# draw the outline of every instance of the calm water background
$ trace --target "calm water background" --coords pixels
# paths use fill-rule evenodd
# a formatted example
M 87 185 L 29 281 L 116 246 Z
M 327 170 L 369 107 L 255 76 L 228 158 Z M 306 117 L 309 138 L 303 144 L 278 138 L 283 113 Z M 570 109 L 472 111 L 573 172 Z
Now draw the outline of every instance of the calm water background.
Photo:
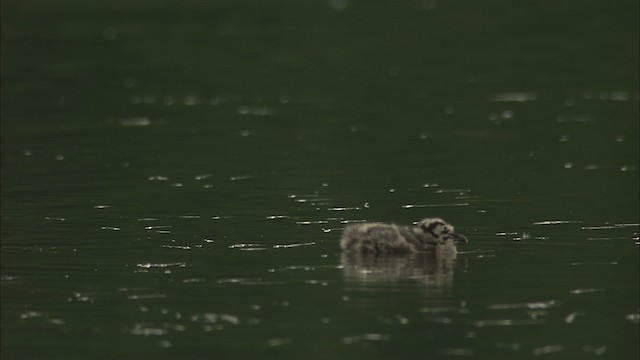
M 482 358 L 637 359 L 639 351 L 638 238 L 639 205 L 638 36 L 638 1 L 236 1 L 2 1 L 2 142 L 1 353 L 3 359 L 167 358 L 174 359 Z M 444 217 L 471 240 L 452 265 L 420 257 L 354 258 L 343 257 L 336 245 L 342 228 L 351 221 L 411 222 L 430 216 Z

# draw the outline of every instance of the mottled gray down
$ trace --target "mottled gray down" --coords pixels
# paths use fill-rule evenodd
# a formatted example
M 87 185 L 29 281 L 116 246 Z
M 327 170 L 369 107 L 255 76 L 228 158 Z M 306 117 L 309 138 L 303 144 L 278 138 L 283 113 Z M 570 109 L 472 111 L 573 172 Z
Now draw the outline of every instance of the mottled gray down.
M 455 232 L 454 227 L 439 218 L 429 218 L 421 220 L 416 226 L 402 226 L 394 224 L 374 223 L 365 223 L 348 225 L 344 230 L 340 241 L 340 245 L 343 251 L 365 253 L 412 253 L 433 251 L 439 248 L 448 251 L 456 252 L 456 243 L 463 242 L 468 242 L 467 238 Z

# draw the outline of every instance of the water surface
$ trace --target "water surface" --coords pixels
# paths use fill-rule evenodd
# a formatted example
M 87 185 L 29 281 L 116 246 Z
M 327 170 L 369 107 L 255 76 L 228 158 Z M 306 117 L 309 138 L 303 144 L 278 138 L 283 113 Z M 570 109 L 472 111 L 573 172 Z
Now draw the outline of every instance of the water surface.
M 427 1 L 362 3 L 332 0 L 311 2 L 177 2 L 163 1 L 91 3 L 68 1 L 52 4 L 34 1 L 2 2 L 2 202 L 1 302 L 2 359 L 167 358 L 457 358 L 638 358 L 638 255 L 639 183 L 637 2 L 447 2 Z M 435 259 L 428 256 L 368 257 L 342 254 L 337 247 L 341 229 L 351 222 L 380 221 L 408 224 L 433 215 L 446 219 L 471 240 L 454 259 Z

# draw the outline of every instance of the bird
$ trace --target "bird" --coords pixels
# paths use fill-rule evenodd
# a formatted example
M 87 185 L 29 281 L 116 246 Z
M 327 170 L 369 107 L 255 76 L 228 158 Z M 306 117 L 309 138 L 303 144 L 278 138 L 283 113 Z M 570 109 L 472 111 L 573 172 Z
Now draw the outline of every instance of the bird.
M 376 222 L 370 223 L 351 224 L 344 228 L 340 241 L 340 247 L 345 252 L 378 254 L 436 252 L 457 254 L 456 243 L 468 243 L 468 239 L 464 236 L 455 232 L 454 227 L 440 218 L 425 218 L 413 226 L 406 226 Z

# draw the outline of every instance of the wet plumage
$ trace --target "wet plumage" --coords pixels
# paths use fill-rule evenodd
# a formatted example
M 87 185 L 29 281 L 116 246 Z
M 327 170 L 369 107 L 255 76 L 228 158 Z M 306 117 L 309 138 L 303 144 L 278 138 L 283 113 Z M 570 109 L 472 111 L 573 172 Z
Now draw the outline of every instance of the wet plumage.
M 343 251 L 363 253 L 414 253 L 441 250 L 456 252 L 456 243 L 469 241 L 463 236 L 456 233 L 453 226 L 438 218 L 428 218 L 422 220 L 415 226 L 403 226 L 394 224 L 376 223 L 365 223 L 348 225 L 344 230 L 340 241 L 340 245 Z

